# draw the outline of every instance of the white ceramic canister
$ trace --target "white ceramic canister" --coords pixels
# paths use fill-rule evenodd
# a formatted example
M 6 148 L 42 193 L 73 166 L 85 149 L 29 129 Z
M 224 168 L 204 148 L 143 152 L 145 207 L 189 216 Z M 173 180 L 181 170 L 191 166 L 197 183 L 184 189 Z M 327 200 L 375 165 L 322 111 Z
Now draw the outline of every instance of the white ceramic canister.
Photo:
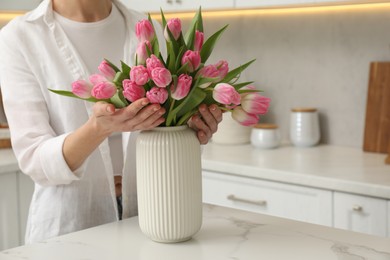
M 276 124 L 269 124 L 263 123 L 261 124 L 257 124 L 252 128 L 251 135 L 251 144 L 256 147 L 263 149 L 270 149 L 278 147 L 280 144 L 281 137 L 280 134 L 278 127 Z
M 317 110 L 316 108 L 291 108 L 290 127 L 290 139 L 293 145 L 301 147 L 308 147 L 316 145 L 319 142 L 320 138 L 319 120 Z
M 218 144 L 225 144 L 234 145 L 245 144 L 250 143 L 251 127 L 241 125 L 236 121 L 232 117 L 232 112 L 224 112 L 223 115 L 223 119 L 221 123 L 219 123 L 217 132 L 213 134 L 212 142 Z

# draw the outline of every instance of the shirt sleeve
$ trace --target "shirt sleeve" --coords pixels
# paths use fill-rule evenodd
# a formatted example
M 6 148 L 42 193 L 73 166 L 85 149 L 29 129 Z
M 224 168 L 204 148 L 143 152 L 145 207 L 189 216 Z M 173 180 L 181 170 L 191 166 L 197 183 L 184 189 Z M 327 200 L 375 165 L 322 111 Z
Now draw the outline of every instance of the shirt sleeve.
M 11 134 L 12 146 L 22 172 L 28 175 L 37 183 L 43 186 L 68 184 L 81 178 L 85 166 L 85 162 L 80 168 L 73 172 L 69 168 L 63 156 L 62 149 L 63 143 L 66 137 L 70 133 L 57 134 L 53 129 L 50 123 L 50 119 L 47 104 L 38 81 L 34 76 L 31 68 L 29 68 L 25 52 L 24 53 L 23 48 L 27 48 L 23 34 L 22 25 L 11 21 L 11 25 L 8 25 L 0 31 L 0 75 L 2 90 L 4 107 Z

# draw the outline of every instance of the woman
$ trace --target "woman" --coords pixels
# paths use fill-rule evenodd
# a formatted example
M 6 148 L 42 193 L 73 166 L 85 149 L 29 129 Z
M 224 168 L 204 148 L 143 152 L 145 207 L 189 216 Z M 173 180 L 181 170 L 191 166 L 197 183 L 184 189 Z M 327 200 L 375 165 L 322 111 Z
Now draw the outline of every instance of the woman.
M 35 10 L 15 19 L 2 29 L 0 36 L 0 76 L 5 109 L 11 132 L 13 147 L 22 171 L 35 181 L 35 189 L 30 207 L 26 233 L 26 244 L 59 235 L 118 220 L 120 216 L 116 199 L 119 194 L 123 198 L 123 218 L 137 215 L 135 171 L 135 145 L 136 131 L 150 129 L 157 126 L 163 122 L 164 109 L 157 104 L 150 104 L 146 98 L 138 100 L 125 108 L 117 110 L 110 104 L 102 102 L 94 104 L 53 94 L 48 88 L 63 89 L 70 86 L 75 80 L 88 78 L 96 69 L 104 57 L 112 61 L 123 60 L 130 65 L 134 64 L 133 57 L 137 44 L 134 28 L 137 21 L 146 18 L 141 14 L 127 9 L 119 2 L 115 0 L 44 0 Z M 210 139 L 222 117 L 221 111 L 215 106 L 208 107 L 201 105 L 200 115 L 192 118 L 190 125 L 196 131 L 200 143 L 205 144 Z M 115 192 L 115 182 L 121 189 Z

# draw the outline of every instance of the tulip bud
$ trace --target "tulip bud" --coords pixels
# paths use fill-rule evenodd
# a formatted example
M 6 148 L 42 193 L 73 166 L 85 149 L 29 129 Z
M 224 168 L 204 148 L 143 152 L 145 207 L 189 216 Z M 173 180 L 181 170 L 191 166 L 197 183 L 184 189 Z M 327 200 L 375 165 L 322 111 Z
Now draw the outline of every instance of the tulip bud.
M 153 26 L 149 20 L 145 19 L 142 19 L 144 20 L 140 20 L 136 25 L 136 29 L 135 27 L 137 37 L 140 42 L 147 41 L 151 42 L 153 39 L 155 35 L 154 31 Z
M 176 41 L 179 37 L 181 33 L 182 28 L 181 27 L 181 20 L 177 18 L 174 18 L 168 21 L 164 31 L 164 36 L 167 41 L 171 41 L 167 30 L 169 29 L 173 36 Z
M 168 96 L 168 92 L 166 88 L 153 87 L 152 89 L 146 92 L 146 96 L 152 104 L 153 103 L 157 103 L 162 104 L 167 100 Z
M 152 53 L 151 57 L 147 58 L 146 61 L 146 66 L 150 76 L 153 69 L 158 67 L 163 68 L 164 66 L 160 60 L 153 54 Z
M 138 85 L 134 82 L 128 79 L 126 79 L 122 82 L 124 90 L 123 93 L 124 97 L 131 102 L 133 102 L 145 96 L 145 90 L 143 87 L 143 86 Z
M 89 81 L 94 85 L 99 84 L 97 83 L 108 81 L 107 78 L 100 74 L 93 74 L 89 76 Z
M 148 81 L 149 79 L 149 75 L 147 69 L 142 65 L 139 65 L 132 67 L 130 73 L 130 79 L 136 83 L 137 85 L 141 85 L 141 86 L 145 85 Z
M 151 77 L 153 81 L 156 85 L 157 87 L 164 88 L 172 81 L 172 77 L 170 72 L 169 70 L 165 68 L 157 67 L 158 68 L 154 68 L 151 73 Z
M 203 45 L 204 37 L 204 33 L 197 30 L 195 34 L 194 51 L 200 51 Z
M 116 73 L 115 71 L 108 62 L 104 60 L 105 61 L 102 61 L 98 67 L 98 69 L 103 76 L 109 81 L 113 81 L 115 77 Z
M 222 104 L 229 105 L 233 104 L 235 105 L 239 105 L 241 97 L 239 93 L 236 91 L 234 87 L 226 83 L 219 83 L 214 87 L 213 94 L 213 99 Z
M 84 98 L 90 98 L 91 96 L 92 85 L 86 81 L 84 80 L 79 80 L 72 83 L 72 93 L 79 97 Z
M 225 77 L 227 74 L 229 70 L 229 67 L 227 61 L 223 60 L 220 61 L 216 64 L 215 65 L 218 71 L 218 79 L 219 77 L 218 81 L 220 81 L 225 78 Z
M 270 101 L 270 98 L 262 96 L 258 93 L 254 92 L 252 93 L 248 93 L 242 97 L 241 104 L 242 108 L 248 113 L 255 114 L 263 114 L 267 113 Z
M 259 119 L 259 116 L 255 114 L 251 114 L 244 111 L 241 106 L 238 106 L 234 108 L 232 112 L 232 118 L 236 121 L 242 125 L 247 126 L 252 126 L 258 123 Z
M 199 76 L 205 78 L 214 78 L 219 79 L 218 76 L 219 76 L 219 72 L 216 67 L 215 65 L 207 65 L 205 66 L 199 70 L 195 77 L 198 78 Z M 212 82 L 208 82 L 198 86 L 199 87 L 203 89 L 206 88 L 212 84 Z
M 200 53 L 197 51 L 195 51 L 187 50 L 182 57 L 181 62 L 182 66 L 183 65 L 187 63 L 188 64 L 187 69 L 188 72 L 193 72 L 199 68 L 201 61 Z
M 108 99 L 114 96 L 117 90 L 115 85 L 113 83 L 106 81 L 105 82 L 101 82 L 96 85 L 92 88 L 92 96 L 98 99 Z
M 192 82 L 192 77 L 188 75 L 184 74 L 181 74 L 178 79 L 176 89 L 173 83 L 171 86 L 171 94 L 172 98 L 176 100 L 180 100 L 187 96 L 190 90 Z
M 140 43 L 139 41 L 136 52 L 137 63 L 140 64 L 145 64 L 146 59 L 149 57 L 147 49 L 148 48 L 150 53 L 152 52 L 152 48 L 150 42 L 148 41 L 141 41 Z

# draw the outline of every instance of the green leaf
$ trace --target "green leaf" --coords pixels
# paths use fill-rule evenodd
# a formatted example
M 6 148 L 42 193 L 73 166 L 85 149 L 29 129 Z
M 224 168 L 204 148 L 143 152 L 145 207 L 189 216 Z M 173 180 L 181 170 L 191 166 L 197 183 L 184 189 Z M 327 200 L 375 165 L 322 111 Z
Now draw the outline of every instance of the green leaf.
M 206 96 L 206 95 L 205 91 L 198 87 L 200 79 L 199 77 L 193 86 L 191 90 L 187 96 L 187 97 L 183 99 L 181 103 L 169 113 L 166 121 L 167 125 L 169 127 L 173 120 L 185 114 L 194 109 L 203 101 Z
M 180 69 L 181 65 L 181 60 L 183 55 L 186 50 L 186 48 L 184 44 L 183 46 L 181 46 L 180 50 L 176 58 L 175 67 L 175 69 L 176 71 Z M 182 71 L 181 73 L 177 72 L 178 75 L 182 73 L 183 73 Z
M 196 30 L 197 29 L 202 32 L 203 32 L 203 25 L 201 13 L 201 8 L 199 8 L 199 9 L 195 15 L 194 16 L 186 33 L 184 38 L 186 43 L 188 44 L 190 41 L 191 34 L 195 34 L 194 33 Z
M 165 16 L 163 11 L 160 7 L 160 10 L 162 22 L 163 31 L 165 29 L 167 22 L 165 18 Z
M 121 61 L 122 72 L 126 75 L 129 75 L 131 70 L 131 67 L 125 63 L 126 62 Z
M 234 84 L 232 86 L 237 90 L 241 89 L 241 88 L 251 84 L 255 81 L 248 81 L 250 82 L 246 82 Z
M 240 75 L 242 71 L 243 71 L 251 64 L 256 60 L 254 59 L 250 61 L 230 71 L 221 81 L 222 82 L 228 83 L 233 79 Z
M 187 49 L 193 50 L 194 48 L 195 39 L 197 23 L 196 23 L 192 30 L 186 33 L 188 34 L 188 35 L 186 39 L 186 46 L 189 48 Z
M 110 98 L 110 103 L 115 104 L 113 105 L 117 108 L 121 108 L 125 107 L 129 104 L 125 98 L 124 97 L 122 91 L 117 91 L 117 92 L 114 96 Z
M 122 72 L 117 72 L 115 76 L 113 81 L 116 86 L 122 89 L 122 81 L 126 79 L 129 79 L 129 74 L 126 74 Z
M 242 90 L 241 88 L 241 90 L 237 90 L 237 91 L 239 94 L 248 93 L 263 92 L 263 90 L 259 90 L 255 89 L 256 90 L 248 89 Z
M 60 90 L 49 89 L 49 91 L 50 91 L 57 94 L 64 96 L 75 98 L 91 102 L 106 101 L 108 100 L 105 100 L 97 99 L 93 97 L 87 98 L 82 98 L 74 94 L 70 91 Z
M 221 35 L 226 29 L 228 25 L 225 25 L 225 26 L 208 38 L 205 43 L 204 43 L 200 53 L 201 57 L 201 61 L 202 63 L 206 63 L 207 60 L 211 54 L 215 45 L 217 41 L 220 37 Z
M 115 72 L 119 72 L 121 70 L 119 68 L 112 63 L 107 59 L 104 59 L 109 65 L 112 69 L 114 69 Z

